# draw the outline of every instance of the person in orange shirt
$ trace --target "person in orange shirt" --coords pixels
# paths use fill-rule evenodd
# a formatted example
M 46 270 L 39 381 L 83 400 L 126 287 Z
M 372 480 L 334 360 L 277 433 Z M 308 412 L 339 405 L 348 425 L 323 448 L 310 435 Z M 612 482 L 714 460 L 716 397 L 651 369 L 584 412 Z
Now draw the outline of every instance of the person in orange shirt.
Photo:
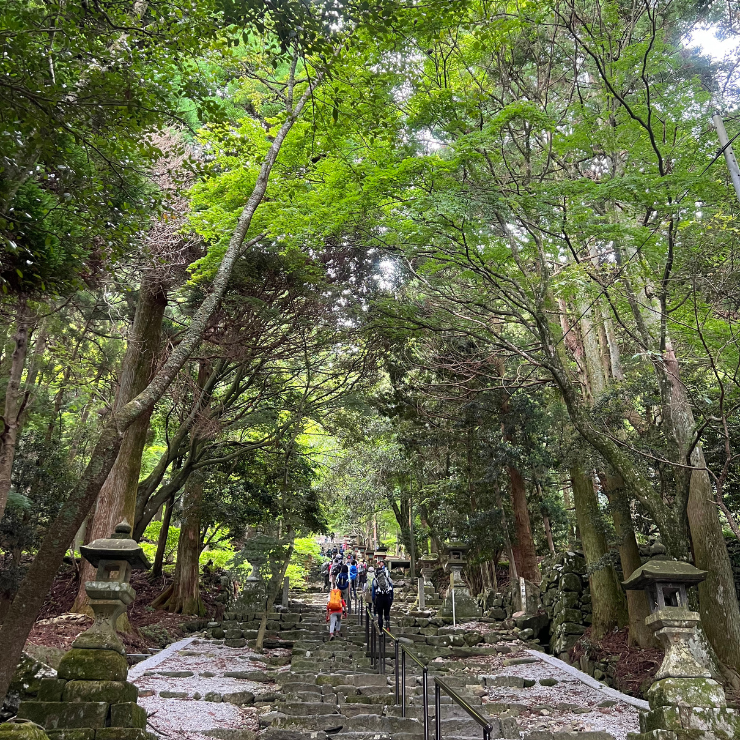
M 347 614 L 346 603 L 340 590 L 335 588 L 331 590 L 327 604 L 327 615 L 326 620 L 329 624 L 329 641 L 334 640 L 335 634 L 338 635 L 341 627 L 341 618 Z

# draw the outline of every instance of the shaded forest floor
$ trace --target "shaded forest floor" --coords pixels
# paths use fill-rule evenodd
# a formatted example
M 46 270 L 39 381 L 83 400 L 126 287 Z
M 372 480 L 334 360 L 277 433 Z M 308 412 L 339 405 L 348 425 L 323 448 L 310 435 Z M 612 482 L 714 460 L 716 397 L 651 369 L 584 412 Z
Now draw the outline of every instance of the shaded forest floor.
M 166 574 L 152 582 L 146 572 L 136 570 L 132 575 L 131 584 L 138 595 L 128 611 L 128 618 L 135 632 L 120 634 L 128 652 L 147 652 L 149 648 L 160 648 L 185 636 L 187 632 L 185 625 L 197 621 L 195 617 L 154 609 L 149 605 L 172 581 L 172 576 Z M 88 628 L 93 621 L 86 615 L 68 613 L 75 600 L 79 585 L 78 571 L 73 565 L 65 563 L 56 578 L 28 640 L 30 644 L 68 650 L 79 633 Z M 201 596 L 207 611 L 205 619 L 220 618 L 224 607 L 216 599 L 220 591 L 220 573 L 215 573 L 201 579 Z

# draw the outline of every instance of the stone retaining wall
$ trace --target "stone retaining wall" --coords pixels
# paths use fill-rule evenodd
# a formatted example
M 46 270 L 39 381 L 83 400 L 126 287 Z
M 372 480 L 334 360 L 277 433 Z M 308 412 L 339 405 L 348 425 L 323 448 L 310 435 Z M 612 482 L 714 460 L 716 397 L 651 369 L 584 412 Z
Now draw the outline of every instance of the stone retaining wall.
M 560 553 L 542 562 L 543 577 L 540 588 L 542 604 L 550 619 L 550 647 L 553 655 L 567 661 L 569 652 L 592 621 L 592 609 L 589 582 L 586 573 L 586 562 L 581 553 L 572 552 Z

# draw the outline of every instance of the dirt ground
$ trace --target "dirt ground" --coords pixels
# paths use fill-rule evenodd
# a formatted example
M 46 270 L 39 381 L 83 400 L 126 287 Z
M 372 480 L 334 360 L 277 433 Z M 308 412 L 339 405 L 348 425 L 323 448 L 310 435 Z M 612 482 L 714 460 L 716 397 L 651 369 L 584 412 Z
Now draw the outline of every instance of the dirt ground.
M 137 594 L 135 601 L 128 609 L 128 618 L 135 632 L 121 634 L 128 652 L 145 652 L 151 647 L 162 647 L 187 635 L 184 624 L 194 621 L 194 617 L 153 609 L 149 604 L 172 582 L 172 577 L 166 574 L 153 582 L 145 572 L 137 571 L 132 574 L 131 584 Z M 68 613 L 75 599 L 79 584 L 77 569 L 72 564 L 64 564 L 61 569 L 47 598 L 28 640 L 31 644 L 68 649 L 78 634 L 88 628 L 93 619 L 85 615 Z M 214 574 L 201 581 L 202 596 L 206 609 L 206 619 L 220 617 L 224 607 L 216 601 L 220 588 L 219 574 Z

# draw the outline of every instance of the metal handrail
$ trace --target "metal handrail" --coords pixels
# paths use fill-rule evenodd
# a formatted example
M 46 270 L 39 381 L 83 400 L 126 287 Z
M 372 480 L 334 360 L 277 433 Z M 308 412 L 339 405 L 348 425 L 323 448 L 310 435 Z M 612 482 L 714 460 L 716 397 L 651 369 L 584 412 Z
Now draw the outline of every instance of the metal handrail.
M 435 688 L 435 740 L 441 740 L 441 690 L 444 690 L 447 695 L 483 728 L 483 736 L 484 740 L 490 740 L 491 734 L 493 728 L 489 721 L 478 712 L 470 705 L 458 694 L 440 679 L 434 676 Z
M 388 630 L 384 628 L 383 632 L 389 636 L 394 642 L 395 654 L 394 668 L 395 682 L 395 705 L 401 704 L 402 710 L 402 717 L 406 718 L 406 656 L 408 655 L 422 670 L 423 721 L 425 740 L 429 740 L 429 717 L 428 694 L 428 666 L 421 661 L 416 655 L 407 648 Z M 400 690 L 401 697 L 399 701 L 399 681 L 401 685 Z

